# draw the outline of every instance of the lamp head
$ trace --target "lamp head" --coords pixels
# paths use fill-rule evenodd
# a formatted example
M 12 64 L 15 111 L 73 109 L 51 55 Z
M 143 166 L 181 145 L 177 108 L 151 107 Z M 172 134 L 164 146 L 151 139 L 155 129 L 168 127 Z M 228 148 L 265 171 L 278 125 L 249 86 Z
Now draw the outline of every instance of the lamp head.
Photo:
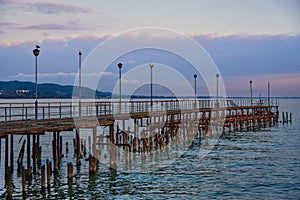
M 38 48 L 34 49 L 33 52 L 34 56 L 38 56 L 40 51 L 39 50 Z
M 194 74 L 194 78 L 196 79 L 197 78 L 197 74 Z
M 118 63 L 118 68 L 121 69 L 122 67 L 122 63 Z
M 154 64 L 151 63 L 150 65 L 149 63 L 149 67 L 152 68 L 154 67 Z

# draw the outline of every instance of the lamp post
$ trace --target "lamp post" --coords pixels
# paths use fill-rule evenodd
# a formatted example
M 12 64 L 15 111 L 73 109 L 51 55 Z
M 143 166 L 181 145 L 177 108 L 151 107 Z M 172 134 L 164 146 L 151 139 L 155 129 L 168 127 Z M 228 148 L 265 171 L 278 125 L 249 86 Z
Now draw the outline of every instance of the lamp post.
M 121 73 L 122 63 L 118 63 L 119 73 L 119 111 L 121 114 Z
M 38 89 L 37 74 L 37 70 L 38 66 L 37 62 L 37 58 L 40 52 L 39 50 L 40 46 L 38 45 L 36 45 L 36 47 L 33 51 L 33 53 L 35 57 L 35 90 L 35 120 L 39 119 L 38 118 Z M 34 147 L 32 151 L 33 157 L 33 172 L 35 175 L 36 171 L 36 156 L 35 158 L 36 152 L 35 154 L 36 150 Z M 34 133 L 33 136 L 33 145 L 36 145 L 36 137 Z M 30 143 L 30 135 L 27 136 L 28 143 Z M 39 145 L 39 136 L 38 134 L 37 145 Z M 28 151 L 30 155 L 30 150 L 28 150 Z M 30 163 L 30 158 L 28 160 Z M 30 165 L 31 164 L 27 165 L 30 166 Z
M 153 103 L 153 75 L 152 70 L 154 66 L 155 65 L 151 63 L 150 65 L 149 63 L 150 71 L 150 91 L 151 105 L 151 109 L 152 111 Z
M 270 82 L 268 82 L 268 105 L 270 108 Z
M 38 117 L 38 90 L 37 75 L 37 67 L 38 69 L 37 58 L 38 56 L 40 51 L 39 50 L 40 46 L 38 45 L 36 45 L 36 47 L 33 51 L 33 53 L 35 57 L 35 87 L 36 85 L 35 92 L 35 118 L 37 121 Z
M 81 104 L 82 92 L 81 77 L 81 59 L 82 53 L 80 50 L 78 54 L 79 56 L 79 116 L 81 116 Z
M 194 94 L 195 98 L 194 107 L 196 108 L 197 95 L 196 84 L 197 74 L 194 74 Z
M 249 81 L 250 85 L 250 99 L 251 107 L 253 103 L 252 98 L 252 80 Z
M 218 99 L 219 97 L 218 90 L 218 86 L 219 74 L 216 74 L 216 107 L 219 107 L 219 103 Z

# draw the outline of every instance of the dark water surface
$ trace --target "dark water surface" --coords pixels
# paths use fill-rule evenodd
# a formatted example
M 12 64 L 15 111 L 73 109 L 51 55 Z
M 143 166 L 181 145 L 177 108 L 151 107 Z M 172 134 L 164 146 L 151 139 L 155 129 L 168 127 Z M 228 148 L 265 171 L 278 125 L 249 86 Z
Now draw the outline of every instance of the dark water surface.
M 207 141 L 195 141 L 195 145 L 191 147 L 181 156 L 168 165 L 147 170 L 126 172 L 109 170 L 104 166 L 100 168 L 95 176 L 88 176 L 88 162 L 83 161 L 81 169 L 73 180 L 73 184 L 68 184 L 66 176 L 66 168 L 67 162 L 74 162 L 73 154 L 71 153 L 63 158 L 60 176 L 51 178 L 51 189 L 41 193 L 39 176 L 34 177 L 31 184 L 27 189 L 26 199 L 38 199 L 42 198 L 49 199 L 224 199 L 228 198 L 233 199 L 300 199 L 300 103 L 300 99 L 280 100 L 280 111 L 293 112 L 293 124 L 280 124 L 276 127 L 268 128 L 263 128 L 257 131 L 227 133 L 221 136 L 214 148 L 204 158 L 198 157 L 202 146 Z M 13 199 L 22 199 L 21 178 L 14 172 L 13 176 L 14 186 Z M 51 157 L 51 150 L 50 139 L 52 135 L 44 135 L 43 144 L 43 154 Z M 2 194 L 4 190 L 4 160 L 2 151 L 0 181 Z M 65 133 L 64 137 L 74 137 L 74 133 Z M 19 146 L 14 154 L 16 158 L 19 150 Z M 5 143 L 2 140 L 2 150 Z M 16 138 L 15 143 L 20 145 Z

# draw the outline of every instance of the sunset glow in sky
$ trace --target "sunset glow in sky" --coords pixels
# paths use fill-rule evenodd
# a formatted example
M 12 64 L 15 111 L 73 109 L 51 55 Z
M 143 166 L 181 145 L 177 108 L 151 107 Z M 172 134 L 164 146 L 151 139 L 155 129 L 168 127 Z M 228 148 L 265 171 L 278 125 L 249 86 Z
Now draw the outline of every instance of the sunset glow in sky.
M 83 51 L 83 60 L 101 42 L 112 36 L 121 32 L 144 27 L 159 27 L 177 31 L 191 38 L 203 46 L 216 64 L 223 78 L 228 96 L 249 96 L 249 80 L 253 80 L 254 86 L 254 95 L 267 96 L 267 81 L 271 82 L 272 96 L 300 96 L 300 1 L 296 0 L 222 0 L 217 1 L 205 0 L 150 0 L 128 0 L 124 1 L 116 0 L 107 1 L 99 0 L 24 1 L 18 0 L 0 0 L 0 64 L 1 68 L 0 81 L 15 80 L 34 82 L 34 58 L 32 51 L 37 43 L 41 46 L 41 53 L 39 57 L 39 82 L 48 82 L 66 85 L 73 85 L 78 71 L 78 50 Z M 128 80 L 123 84 L 138 84 L 144 79 L 149 79 L 148 70 L 145 77 L 139 77 L 141 80 Z M 114 83 L 117 79 L 117 70 L 104 74 Z M 137 61 L 134 57 L 126 61 L 132 68 Z M 199 81 L 199 91 L 203 90 L 203 95 L 207 95 L 200 80 Z M 109 91 L 111 86 L 102 85 L 99 89 Z M 155 73 L 160 73 L 157 68 Z M 178 83 L 174 79 L 174 85 Z M 150 39 L 145 37 L 141 40 Z

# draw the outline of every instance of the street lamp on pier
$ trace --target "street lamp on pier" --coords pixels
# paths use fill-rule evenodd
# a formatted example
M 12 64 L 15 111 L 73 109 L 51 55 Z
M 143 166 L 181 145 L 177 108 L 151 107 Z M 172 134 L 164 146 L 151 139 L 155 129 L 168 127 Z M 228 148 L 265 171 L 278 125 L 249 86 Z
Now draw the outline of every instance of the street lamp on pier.
M 194 99 L 195 97 L 194 108 L 196 108 L 197 104 L 196 103 L 197 99 L 197 95 L 196 84 L 197 74 L 194 74 L 194 97 L 195 95 Z
M 35 57 L 35 87 L 36 85 L 35 92 L 35 120 L 39 119 L 38 118 L 38 89 L 37 74 L 37 70 L 38 66 L 37 62 L 37 58 L 40 52 L 39 48 L 41 47 L 38 45 L 36 45 L 36 47 L 33 51 L 33 53 Z
M 252 80 L 249 81 L 250 85 L 250 99 L 251 107 L 253 103 L 252 96 Z
M 149 63 L 150 71 L 150 91 L 151 105 L 151 109 L 152 111 L 153 103 L 153 74 L 152 70 L 154 66 L 155 65 L 151 63 L 150 65 Z
M 218 99 L 219 97 L 218 88 L 219 74 L 216 74 L 216 107 L 219 107 L 219 103 Z
M 78 54 L 79 56 L 79 116 L 81 116 L 81 104 L 82 92 L 81 77 L 81 59 L 82 53 L 80 50 Z
M 123 65 L 121 64 L 123 63 L 118 63 L 119 73 L 119 111 L 121 114 L 121 94 L 122 96 L 121 89 L 121 69 Z

